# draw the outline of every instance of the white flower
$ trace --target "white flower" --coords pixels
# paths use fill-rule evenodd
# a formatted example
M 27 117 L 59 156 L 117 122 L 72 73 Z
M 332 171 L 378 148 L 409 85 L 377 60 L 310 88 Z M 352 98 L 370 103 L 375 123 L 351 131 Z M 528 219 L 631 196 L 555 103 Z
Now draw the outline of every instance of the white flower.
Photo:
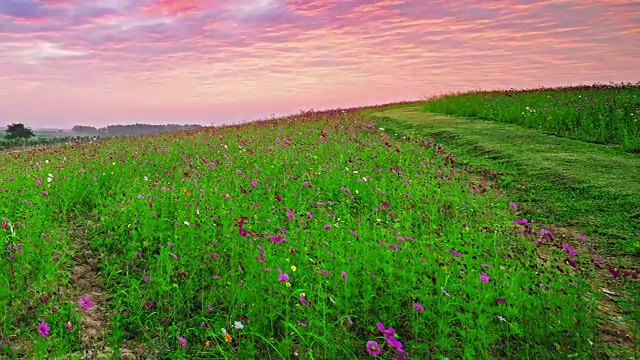
M 505 322 L 506 322 L 506 319 L 503 317 L 499 315 L 496 315 L 499 320 Z
M 47 182 L 51 182 L 53 179 L 50 177 L 48 177 L 47 180 Z
M 386 129 L 382 128 L 379 128 L 379 130 L 384 131 Z
M 144 176 L 144 181 L 148 181 L 149 180 L 147 176 Z
M 236 329 L 243 329 L 244 327 L 244 325 L 239 321 L 235 321 L 234 325 Z
M 221 328 L 221 331 L 223 335 L 226 334 L 227 334 L 227 330 L 225 328 Z
M 49 173 L 48 176 L 52 178 L 54 177 L 54 175 Z
M 187 221 L 184 221 L 184 225 L 188 226 L 191 224 Z

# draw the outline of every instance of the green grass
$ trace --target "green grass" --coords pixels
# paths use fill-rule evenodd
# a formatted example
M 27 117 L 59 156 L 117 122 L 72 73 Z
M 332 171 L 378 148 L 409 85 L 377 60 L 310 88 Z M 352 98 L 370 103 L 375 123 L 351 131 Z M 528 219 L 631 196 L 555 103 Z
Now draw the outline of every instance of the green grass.
M 516 124 L 539 130 L 542 132 L 599 144 L 616 145 L 629 152 L 640 152 L 640 82 L 633 84 L 597 85 L 547 89 L 484 91 L 446 95 L 435 98 L 425 103 L 422 107 L 423 111 L 472 118 L 477 118 Z
M 506 174 L 498 179 L 508 195 L 518 200 L 529 215 L 544 223 L 573 228 L 601 239 L 600 245 L 618 255 L 637 253 L 640 247 L 638 236 L 640 229 L 640 180 L 640 155 L 627 153 L 615 148 L 545 134 L 517 125 L 423 113 L 424 105 L 416 105 L 376 113 L 378 125 L 387 128 L 390 132 L 406 134 L 412 133 L 434 138 L 450 146 L 467 164 L 481 165 Z
M 606 353 L 606 344 L 598 338 L 596 305 L 600 295 L 590 290 L 598 253 L 591 254 L 581 242 L 556 249 L 538 224 L 525 225 L 532 233 L 523 237 L 513 221 L 525 216 L 491 186 L 483 187 L 483 178 L 472 173 L 444 148 L 419 135 L 395 138 L 358 117 L 358 111 L 311 113 L 270 122 L 133 138 L 121 138 L 0 156 L 0 238 L 4 242 L 0 273 L 0 306 L 3 310 L 2 355 L 10 359 L 20 354 L 42 359 L 68 353 L 77 354 L 88 345 L 82 342 L 84 312 L 75 305 L 83 291 L 91 299 L 90 289 L 79 282 L 74 293 L 69 291 L 70 268 L 87 256 L 77 248 L 90 240 L 90 250 L 99 257 L 100 276 L 110 301 L 94 305 L 109 314 L 105 341 L 95 344 L 97 349 L 146 346 L 146 353 L 169 359 L 368 359 L 366 343 L 377 340 L 383 360 L 400 356 L 398 340 L 411 359 L 588 359 Z M 543 247 L 553 261 L 542 261 L 536 242 L 546 243 Z M 396 340 L 383 336 L 382 328 L 394 327 Z M 36 327 L 46 322 L 52 331 L 40 335 Z M 632 287 L 634 279 L 624 275 L 618 280 Z M 619 263 L 607 261 L 605 265 L 619 270 Z M 87 231 L 89 238 L 74 238 Z

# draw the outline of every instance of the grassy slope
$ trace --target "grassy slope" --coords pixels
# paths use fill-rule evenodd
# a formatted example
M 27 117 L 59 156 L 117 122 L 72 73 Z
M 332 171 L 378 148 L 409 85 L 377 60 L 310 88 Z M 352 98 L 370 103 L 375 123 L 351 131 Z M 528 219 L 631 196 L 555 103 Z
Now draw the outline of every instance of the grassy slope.
M 410 133 L 427 134 L 445 143 L 459 155 L 459 159 L 470 164 L 482 165 L 507 174 L 499 180 L 510 196 L 515 196 L 532 217 L 544 223 L 573 228 L 584 233 L 604 240 L 601 245 L 615 254 L 639 253 L 640 208 L 640 182 L 633 179 L 640 179 L 640 155 L 627 153 L 604 146 L 543 134 L 535 130 L 509 124 L 444 116 L 421 112 L 419 106 L 412 105 L 368 113 L 364 116 L 373 116 L 378 124 L 396 133 Z

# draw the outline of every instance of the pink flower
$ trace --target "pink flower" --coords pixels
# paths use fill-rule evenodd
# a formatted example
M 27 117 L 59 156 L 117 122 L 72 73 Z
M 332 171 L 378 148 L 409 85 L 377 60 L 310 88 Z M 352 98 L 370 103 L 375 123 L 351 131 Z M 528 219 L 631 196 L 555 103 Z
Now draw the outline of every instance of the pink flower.
M 390 327 L 389 329 L 385 328 L 383 324 L 381 322 L 377 322 L 379 323 L 376 323 L 376 327 L 382 332 L 385 334 L 389 334 L 390 335 L 395 333 L 395 329 Z
M 79 304 L 78 304 L 81 310 L 84 311 L 93 306 L 95 304 L 84 295 L 82 295 Z
M 42 337 L 45 337 L 49 334 L 50 330 L 50 329 L 47 323 L 45 322 L 41 322 L 38 327 L 38 330 L 40 334 Z
M 324 229 L 328 231 L 329 230 L 331 230 L 331 225 L 326 225 L 325 224 Z
M 181 344 L 181 346 L 182 348 L 186 348 L 187 344 L 187 340 L 182 337 L 177 337 L 177 339 Z
M 488 276 L 486 272 L 483 272 L 479 278 L 480 281 L 483 282 L 488 283 L 490 281 L 490 277 Z
M 418 303 L 414 303 L 413 306 L 413 308 L 417 310 L 420 313 L 424 312 L 424 307 Z
M 518 205 L 512 202 L 509 202 L 509 206 L 512 207 L 512 208 L 517 210 L 518 209 Z
M 152 280 L 151 279 L 148 275 L 147 277 L 145 277 L 144 281 L 146 282 L 144 283 L 148 283 Z
M 343 280 L 347 280 L 347 275 L 345 271 L 341 271 L 342 276 Z
M 378 343 L 374 341 L 369 341 L 366 343 L 366 347 L 368 352 L 370 356 L 376 356 L 380 355 L 381 351 L 381 349 Z
M 283 273 L 279 275 L 278 281 L 281 282 L 285 282 L 290 280 L 290 278 L 288 274 L 287 273 Z

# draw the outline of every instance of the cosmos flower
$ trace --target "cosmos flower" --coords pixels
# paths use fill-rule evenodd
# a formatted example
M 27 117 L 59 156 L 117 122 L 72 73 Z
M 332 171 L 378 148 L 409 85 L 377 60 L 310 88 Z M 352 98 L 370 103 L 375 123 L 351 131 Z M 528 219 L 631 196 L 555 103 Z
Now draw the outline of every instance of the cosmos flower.
M 488 283 L 490 281 L 490 277 L 488 276 L 486 272 L 482 272 L 482 273 L 479 278 L 480 281 L 483 282 Z
M 381 349 L 378 343 L 374 341 L 369 341 L 366 343 L 366 347 L 368 352 L 370 356 L 376 356 L 380 355 L 381 351 Z
M 187 344 L 187 340 L 182 337 L 177 337 L 177 339 L 181 344 L 181 346 L 182 348 L 186 348 Z
M 50 329 L 47 323 L 45 322 L 41 322 L 38 327 L 38 330 L 40 334 L 42 337 L 46 337 L 50 332 Z

